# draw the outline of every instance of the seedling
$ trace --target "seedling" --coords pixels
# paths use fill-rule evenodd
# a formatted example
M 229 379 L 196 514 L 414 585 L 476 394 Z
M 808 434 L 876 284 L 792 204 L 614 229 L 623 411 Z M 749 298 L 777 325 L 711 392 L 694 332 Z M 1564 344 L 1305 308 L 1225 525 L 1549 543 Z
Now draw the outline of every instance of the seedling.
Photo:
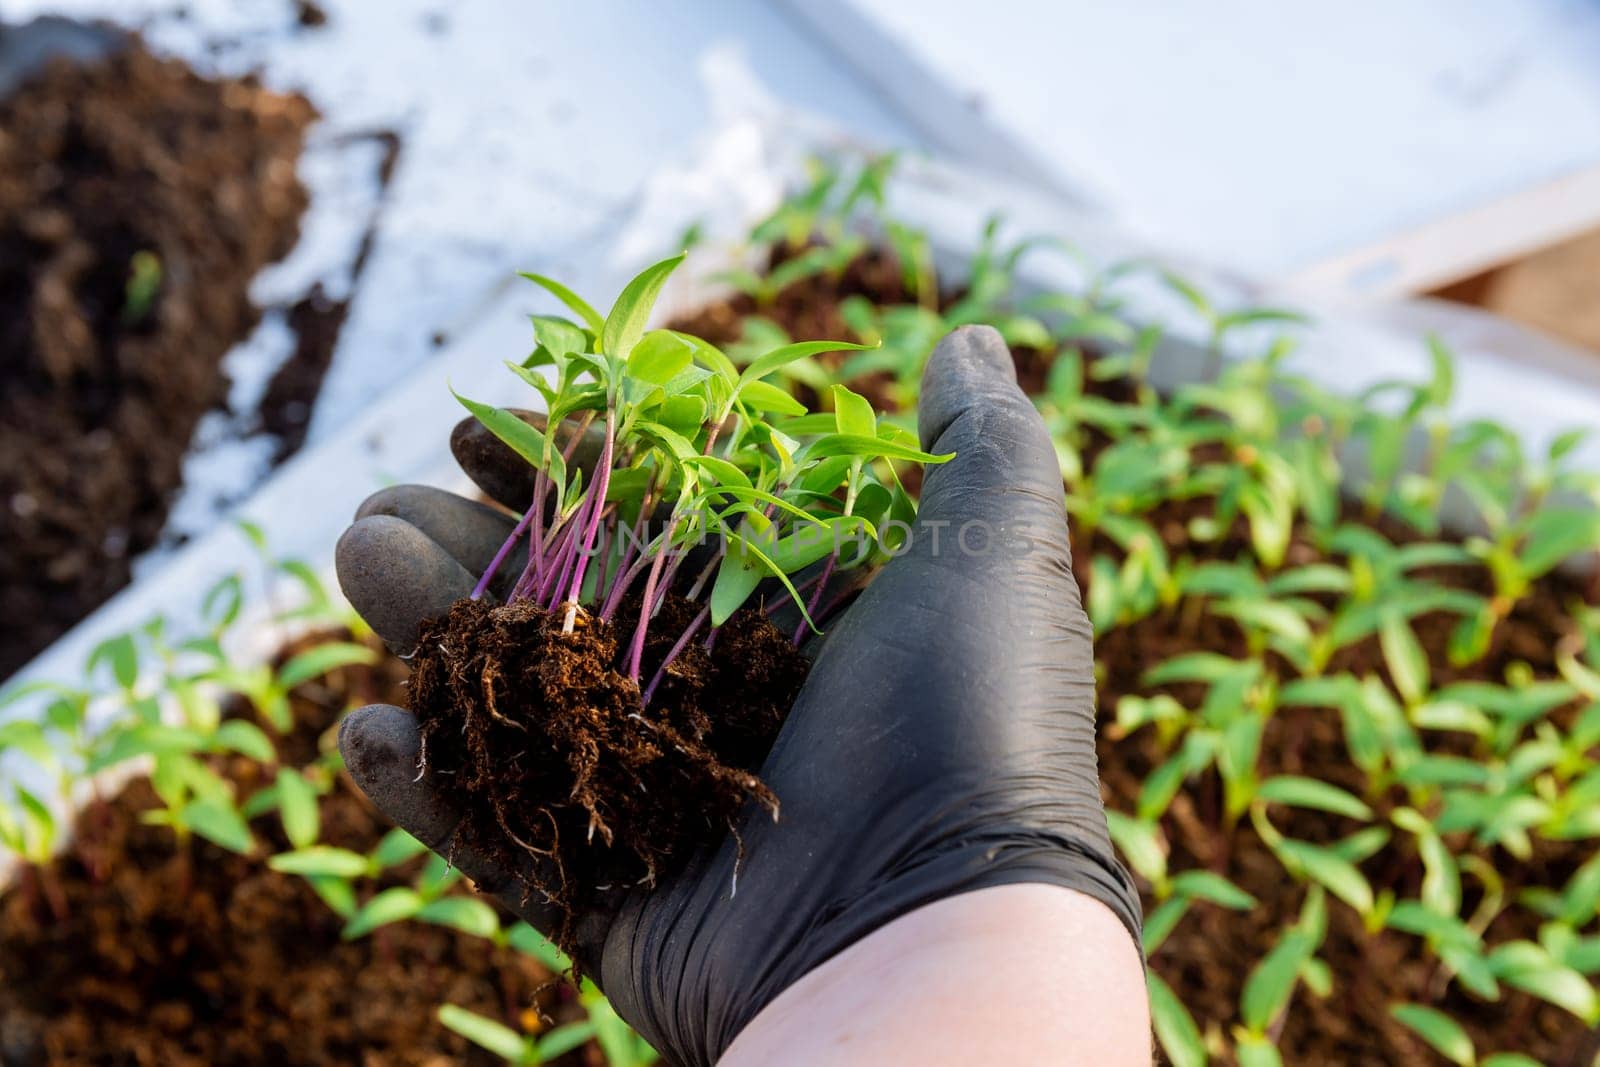
M 585 981 L 580 1000 L 588 1012 L 588 1019 L 562 1025 L 544 1033 L 523 1034 L 500 1022 L 452 1005 L 443 1005 L 439 1010 L 439 1019 L 447 1028 L 512 1064 L 525 1066 L 541 1064 L 580 1047 L 592 1040 L 599 1045 L 608 1067 L 647 1067 L 658 1060 L 657 1054 L 619 1018 L 593 985 Z
M 738 365 L 720 349 L 686 333 L 645 328 L 653 303 L 682 256 L 656 263 L 629 283 L 605 317 L 555 280 L 529 274 L 578 318 L 534 317 L 535 352 L 510 368 L 540 395 L 547 415 L 537 428 L 508 411 L 458 397 L 483 426 L 533 468 L 531 501 L 468 598 L 423 633 L 414 666 L 413 703 L 423 727 L 423 765 L 444 773 L 475 765 L 469 801 L 502 836 L 483 844 L 557 859 L 561 880 L 532 886 L 566 904 L 613 877 L 652 878 L 682 840 L 725 825 L 747 797 L 776 810 L 776 800 L 750 773 L 805 669 L 792 652 L 774 658 L 752 651 L 777 635 L 763 618 L 783 608 L 797 617 L 783 643 L 795 646 L 827 620 L 834 577 L 886 558 L 881 532 L 915 514 L 895 466 L 948 459 L 924 453 L 905 428 L 879 420 L 868 400 L 840 385 L 828 391 L 832 412 L 814 413 L 765 379 L 809 357 L 865 346 L 831 341 L 784 344 Z M 760 708 L 715 708 L 700 701 L 722 671 L 746 672 L 746 661 L 777 665 L 768 680 L 750 678 Z M 709 745 L 702 715 L 751 716 L 768 723 L 766 741 L 722 752 Z M 592 688 L 555 690 L 527 665 L 555 660 Z M 592 470 L 577 470 L 571 461 L 584 434 L 598 436 L 598 461 Z M 578 877 L 578 869 L 619 862 L 632 868 Z M 597 760 L 568 761 L 564 745 L 599 752 Z M 462 664 L 471 660 L 470 675 L 487 683 L 460 690 Z M 676 755 L 665 762 L 646 758 L 659 744 Z M 588 842 L 609 846 L 604 860 Z

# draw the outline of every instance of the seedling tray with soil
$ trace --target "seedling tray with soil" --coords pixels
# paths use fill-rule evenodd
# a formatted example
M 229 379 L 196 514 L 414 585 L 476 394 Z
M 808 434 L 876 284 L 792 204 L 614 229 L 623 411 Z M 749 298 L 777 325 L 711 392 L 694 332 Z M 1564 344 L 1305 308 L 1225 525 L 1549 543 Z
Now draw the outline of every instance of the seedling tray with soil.
M 553 970 L 510 946 L 437 923 L 389 924 L 367 937 L 342 936 L 349 923 L 324 902 L 306 878 L 278 871 L 196 834 L 181 842 L 151 819 L 165 807 L 145 777 L 86 806 L 63 853 L 0 897 L 0 1060 L 11 1067 L 75 1064 L 127 1064 L 208 1067 L 220 1063 L 409 1064 L 466 1063 L 486 1067 L 501 1061 L 442 1026 L 436 1012 L 442 1002 L 534 1028 L 541 1013 L 555 1025 L 583 1017 L 574 989 L 555 982 Z M 356 703 L 405 700 L 406 667 L 393 659 L 374 665 L 351 663 L 303 682 L 288 694 L 293 730 L 278 737 L 267 762 L 236 754 L 216 757 L 210 766 L 244 798 L 269 790 L 283 767 L 315 780 L 339 717 Z M 348 779 L 334 774 L 317 804 L 321 843 L 360 856 L 394 856 L 393 865 L 380 865 L 372 890 L 396 892 L 449 877 L 409 849 Z M 250 818 L 251 831 L 270 853 L 292 849 L 274 810 Z M 318 633 L 295 640 L 276 662 L 337 645 L 339 633 Z M 227 719 L 237 725 L 255 717 L 242 700 Z M 440 899 L 459 901 L 459 889 Z
M 840 269 L 799 268 L 783 288 L 754 286 L 673 323 L 730 349 L 834 334 L 883 345 L 880 352 L 829 358 L 828 374 L 895 407 L 943 323 L 993 321 L 1011 338 L 1019 377 L 1058 435 L 1064 458 L 1076 573 L 1095 624 L 1101 772 L 1117 844 L 1142 885 L 1158 1035 L 1175 1064 L 1244 1045 L 1293 1063 L 1430 1062 L 1439 1049 L 1520 1052 L 1544 1062 L 1587 1066 L 1597 1051 L 1591 976 L 1600 969 L 1593 917 L 1600 875 L 1589 829 L 1563 822 L 1596 785 L 1594 687 L 1576 658 L 1594 664 L 1596 583 L 1556 572 L 1557 560 L 1600 544 L 1594 516 L 1524 500 L 1520 531 L 1499 533 L 1491 566 L 1485 541 L 1462 544 L 1437 527 L 1442 484 L 1469 463 L 1489 469 L 1479 500 L 1517 499 L 1521 453 L 1461 444 L 1453 457 L 1432 405 L 1449 403 L 1450 359 L 1437 348 L 1435 381 L 1387 388 L 1415 399 L 1405 415 L 1377 415 L 1313 389 L 1301 404 L 1269 391 L 1293 380 L 1264 371 L 1286 348 L 1179 403 L 1159 397 L 1147 383 L 1156 334 L 1136 334 L 1107 315 L 1120 265 L 1090 283 L 1091 294 L 1020 295 L 1011 273 L 1035 244 L 1000 247 L 990 234 L 980 245 L 962 289 L 937 289 L 929 247 L 902 239 L 892 252 L 866 249 Z M 1547 788 L 1549 830 L 1525 839 L 1465 816 L 1470 803 L 1489 821 L 1524 789 L 1481 801 L 1449 789 L 1521 758 L 1508 725 L 1492 744 L 1490 722 L 1508 714 L 1548 720 L 1543 736 L 1578 762 Z M 1303 447 L 1279 426 L 1309 434 L 1316 467 L 1298 475 L 1286 509 L 1218 502 L 1250 481 L 1234 474 Z M 802 195 L 784 205 L 809 240 L 776 246 L 766 278 L 841 238 L 837 217 Z M 1368 485 L 1341 486 L 1333 436 L 1354 426 L 1390 442 Z M 1437 475 L 1406 476 L 1399 442 L 1419 426 L 1433 434 Z M 1564 913 L 1590 936 L 1568 963 L 1545 954 Z M 1233 424 L 1269 396 L 1282 413 L 1255 434 Z M 1261 724 L 1208 732 L 1207 721 L 1241 705 Z M 1531 539 L 1559 543 L 1523 567 L 1515 555 Z M 1560 452 L 1538 486 L 1583 484 L 1581 475 L 1558 476 Z M 1196 444 L 1162 450 L 1182 435 L 1186 422 L 1202 429 Z M 1240 324 L 1291 318 L 1269 310 L 1241 313 Z M 1552 901 L 1564 893 L 1571 907 L 1518 908 L 1513 901 Z M 1527 953 L 1531 980 L 1504 963 Z M 1388 777 L 1389 758 L 1416 776 Z M 1220 317 L 1186 286 L 1181 296 Z M 790 384 L 803 396 L 810 369 Z
M 304 99 L 267 92 L 251 80 L 209 80 L 131 40 L 101 61 L 79 66 L 59 59 L 0 101 L 0 344 L 6 358 L 0 380 L 0 566 L 0 679 L 130 581 L 133 558 L 155 544 L 182 478 L 182 462 L 201 416 L 227 395 L 221 359 L 259 320 L 247 290 L 257 272 L 293 247 L 307 196 L 294 170 L 313 111 Z

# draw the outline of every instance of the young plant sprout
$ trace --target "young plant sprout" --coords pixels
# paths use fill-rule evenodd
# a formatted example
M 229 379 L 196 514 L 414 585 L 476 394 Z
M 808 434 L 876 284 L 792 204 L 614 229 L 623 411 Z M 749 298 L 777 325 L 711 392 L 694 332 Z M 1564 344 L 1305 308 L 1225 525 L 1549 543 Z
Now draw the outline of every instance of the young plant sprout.
M 838 589 L 897 545 L 915 511 L 895 464 L 940 462 L 900 426 L 881 422 L 868 400 L 840 385 L 831 389 L 832 412 L 814 413 L 765 378 L 802 359 L 865 346 L 827 340 L 780 345 L 739 366 L 716 346 L 682 332 L 644 328 L 651 308 L 680 256 L 653 265 L 628 284 L 604 318 L 565 286 L 538 275 L 526 276 L 565 303 L 578 320 L 535 315 L 535 351 L 511 369 L 541 396 L 546 416 L 535 426 L 510 411 L 457 397 L 486 429 L 534 468 L 531 501 L 469 595 L 423 631 L 414 664 L 413 705 L 423 728 L 422 768 L 457 777 L 483 826 L 499 830 L 481 848 L 514 847 L 555 864 L 555 873 L 531 886 L 562 905 L 619 878 L 649 879 L 680 846 L 729 826 L 743 802 L 754 798 L 776 814 L 778 800 L 753 776 L 805 675 L 797 649 L 839 604 Z M 771 620 L 782 612 L 794 616 L 781 633 Z M 596 455 L 591 470 L 576 459 Z
M 548 410 L 543 431 L 510 412 L 458 397 L 483 425 L 536 468 L 532 503 L 478 581 L 472 599 L 483 598 L 518 542 L 527 541 L 527 561 L 505 599 L 508 604 L 528 601 L 562 616 L 561 633 L 573 634 L 581 613 L 609 623 L 637 592 L 639 602 L 626 662 L 628 678 L 640 685 L 645 636 L 690 549 L 720 539 L 690 589 L 690 599 L 706 601 L 643 690 L 650 695 L 691 636 L 709 620 L 713 634 L 769 577 L 780 583 L 808 626 L 832 571 L 869 562 L 880 553 L 878 525 L 914 511 L 889 464 L 881 481 L 872 461 L 937 462 L 905 430 L 879 422 L 869 403 L 842 386 L 833 387 L 834 414 L 809 415 L 799 402 L 762 379 L 793 362 L 822 352 L 861 349 L 862 345 L 826 341 L 784 345 L 753 360 L 742 372 L 718 348 L 689 335 L 668 330 L 642 331 L 651 305 L 681 256 L 658 263 L 632 281 L 604 321 L 572 292 L 545 278 L 529 275 L 575 310 L 585 325 L 545 316 L 534 317 L 538 348 L 513 370 L 541 394 Z M 567 466 L 585 432 L 604 427 L 598 465 L 588 476 Z M 790 576 L 825 559 L 811 596 L 802 596 Z M 553 383 L 538 372 L 550 367 Z

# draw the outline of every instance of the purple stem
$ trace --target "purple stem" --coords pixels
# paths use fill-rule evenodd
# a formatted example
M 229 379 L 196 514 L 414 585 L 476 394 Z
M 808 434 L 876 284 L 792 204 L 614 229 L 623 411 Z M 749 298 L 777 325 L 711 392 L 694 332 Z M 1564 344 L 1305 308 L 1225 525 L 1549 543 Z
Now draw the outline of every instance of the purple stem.
M 761 610 L 764 614 L 771 615 L 780 609 L 792 599 L 791 594 L 785 589 L 780 595 L 770 602 L 764 604 Z M 821 575 L 808 580 L 796 587 L 796 591 L 802 593 L 820 584 Z
M 533 498 L 530 510 L 534 517 L 532 532 L 529 543 L 529 559 L 509 598 L 513 601 L 526 597 L 544 577 L 544 564 L 549 542 L 544 530 L 544 504 L 551 482 L 543 471 L 536 471 Z M 561 454 L 564 462 L 569 462 L 593 417 L 593 411 L 585 413 L 576 426 Z M 551 530 L 551 537 L 559 527 L 559 523 Z M 552 435 L 556 428 L 551 428 Z
M 613 536 L 614 526 L 608 523 L 603 523 L 601 530 L 601 539 L 599 549 L 599 568 L 596 575 L 595 594 L 595 599 L 598 603 L 603 599 L 608 576 Z
M 609 409 L 606 415 L 606 434 L 595 480 L 591 483 L 590 492 L 591 501 L 586 501 L 589 513 L 586 522 L 586 528 L 582 529 L 572 582 L 566 600 L 575 603 L 581 594 L 583 577 L 606 504 L 605 498 L 608 489 L 614 452 L 614 416 Z
M 616 575 L 611 588 L 604 600 L 600 614 L 602 620 L 610 620 L 620 605 L 628 587 L 630 587 L 645 563 L 646 557 L 640 556 L 636 561 L 634 557 L 638 549 L 638 541 L 629 539 L 618 562 Z
M 651 606 L 655 599 L 655 590 L 665 558 L 664 552 L 654 556 L 647 580 L 641 607 L 640 619 L 633 636 L 630 654 L 629 679 L 637 684 L 639 680 L 641 663 L 647 628 L 652 614 Z
M 688 599 L 695 600 L 700 596 L 706 583 L 725 555 L 725 550 L 719 548 L 712 556 L 690 587 L 686 595 Z
M 807 616 L 814 620 L 816 610 L 826 589 L 826 584 L 832 573 L 838 554 L 831 552 L 819 577 L 811 598 L 793 636 L 792 643 L 797 649 L 809 627 Z
M 552 563 L 550 571 L 539 585 L 536 594 L 538 603 L 547 607 L 553 607 L 552 599 L 569 572 L 572 564 L 575 546 L 577 542 L 575 525 L 569 522 L 563 531 L 561 545 Z
M 667 553 L 671 558 L 662 575 L 657 588 L 655 600 L 651 608 L 651 617 L 658 613 L 675 579 L 677 571 L 687 555 L 687 551 L 675 551 L 668 548 Z
M 709 617 L 709 605 L 700 611 L 668 652 L 665 659 L 644 691 L 641 705 L 648 707 L 658 686 L 664 678 L 667 668 L 685 649 L 695 633 Z
M 523 533 L 527 529 L 540 508 L 540 501 L 536 498 L 505 540 L 476 584 L 471 594 L 471 600 L 481 599 L 493 578 Z

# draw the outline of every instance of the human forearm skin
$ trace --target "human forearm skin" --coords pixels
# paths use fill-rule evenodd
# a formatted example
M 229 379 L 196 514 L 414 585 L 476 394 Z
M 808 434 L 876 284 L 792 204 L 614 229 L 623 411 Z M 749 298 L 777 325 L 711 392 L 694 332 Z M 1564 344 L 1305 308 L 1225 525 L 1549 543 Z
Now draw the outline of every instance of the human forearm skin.
M 1141 955 L 1125 927 L 1105 904 L 1070 889 L 1023 883 L 984 889 L 937 901 L 900 917 L 810 972 L 762 1010 L 738 1036 L 720 1062 L 722 1067 L 770 1067 L 775 1064 L 838 1065 L 913 1063 L 926 1067 L 970 1067 L 981 1064 L 1081 1064 L 1108 1067 L 1151 1063 L 1150 1026 Z

